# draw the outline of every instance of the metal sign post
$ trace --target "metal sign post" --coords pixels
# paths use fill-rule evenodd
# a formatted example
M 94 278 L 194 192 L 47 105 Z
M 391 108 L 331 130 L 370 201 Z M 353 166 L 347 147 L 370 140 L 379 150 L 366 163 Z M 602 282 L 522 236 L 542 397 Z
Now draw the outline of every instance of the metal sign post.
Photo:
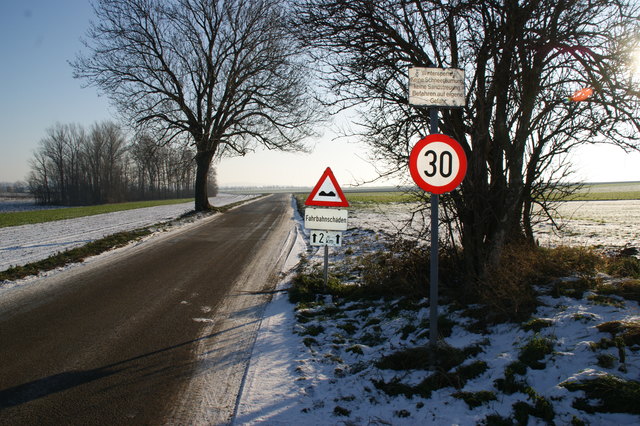
M 458 142 L 446 135 L 436 133 L 432 133 L 416 144 L 410 153 L 409 164 L 410 172 L 416 184 L 424 190 L 430 193 L 431 215 L 430 281 L 430 343 L 433 348 L 437 345 L 438 294 L 438 267 L 439 237 L 438 233 L 439 225 L 439 195 L 453 190 L 461 183 L 466 173 L 467 165 L 466 155 Z M 438 126 L 437 117 L 438 111 L 435 107 L 431 109 L 431 131 L 437 131 Z
M 326 294 L 328 283 L 328 245 L 325 245 L 324 248 L 324 291 Z
M 430 282 L 430 347 L 436 348 L 438 336 L 438 288 L 439 278 L 438 273 L 439 239 L 438 231 L 439 225 L 439 195 L 454 190 L 462 181 L 466 173 L 467 164 L 466 155 L 459 143 L 446 135 L 438 134 L 438 117 L 439 107 L 449 108 L 464 106 L 464 71 L 455 69 L 413 68 L 409 70 L 409 102 L 414 105 L 426 106 L 430 108 L 430 135 L 419 141 L 412 149 L 409 160 L 409 167 L 412 177 L 418 186 L 430 194 L 431 214 Z
M 438 290 L 439 276 L 438 272 L 439 264 L 439 194 L 431 194 L 430 198 L 431 204 L 431 237 L 430 260 L 430 345 L 434 350 L 437 344 L 438 332 Z M 438 134 L 438 108 L 431 108 L 430 113 L 430 134 Z
M 347 231 L 347 225 L 348 211 L 340 209 L 331 209 L 325 207 L 348 207 L 349 204 L 331 169 L 328 166 L 309 195 L 305 203 L 306 206 L 318 206 L 326 208 L 305 208 L 305 220 L 304 224 L 305 228 L 310 230 L 310 234 L 311 245 L 316 245 L 324 246 L 324 266 L 323 270 L 324 286 L 324 291 L 326 294 L 328 283 L 328 246 L 341 246 L 342 233 L 338 231 Z

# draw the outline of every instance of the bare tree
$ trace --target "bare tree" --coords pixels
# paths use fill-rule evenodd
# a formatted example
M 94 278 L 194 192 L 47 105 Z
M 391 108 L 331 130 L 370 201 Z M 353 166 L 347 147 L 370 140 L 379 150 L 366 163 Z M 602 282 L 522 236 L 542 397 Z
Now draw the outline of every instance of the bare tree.
M 41 199 L 38 197 L 40 202 L 47 203 L 54 203 L 63 205 L 78 204 L 77 191 L 80 178 L 80 171 L 81 151 L 85 136 L 82 128 L 74 124 L 65 124 L 57 123 L 46 130 L 46 135 L 41 139 L 38 151 L 32 164 L 32 174 L 30 180 L 39 189 L 39 193 L 47 195 Z
M 301 140 L 311 133 L 311 124 L 320 115 L 313 108 L 313 100 L 308 87 L 308 78 L 297 47 L 286 26 L 287 6 L 279 0 L 95 0 L 94 7 L 97 20 L 91 27 L 86 43 L 89 53 L 78 57 L 72 64 L 75 77 L 85 79 L 102 90 L 135 125 L 153 127 L 164 132 L 163 138 L 178 138 L 187 135 L 196 148 L 195 210 L 205 210 L 210 208 L 207 196 L 207 178 L 212 158 L 224 152 L 244 155 L 255 144 L 262 144 L 269 148 L 287 150 L 301 149 Z
M 533 241 L 531 218 L 535 203 L 545 203 L 558 187 L 556 179 L 566 177 L 567 170 L 559 160 L 579 144 L 602 142 L 618 145 L 626 149 L 637 149 L 640 138 L 640 109 L 637 89 L 631 85 L 628 57 L 639 44 L 639 4 L 620 0 L 567 1 L 563 0 L 486 1 L 398 0 L 299 0 L 296 11 L 298 35 L 308 46 L 313 46 L 327 85 L 336 95 L 335 105 L 341 108 L 358 107 L 362 113 L 362 132 L 380 163 L 386 163 L 385 173 L 405 173 L 411 147 L 428 129 L 429 111 L 409 105 L 407 93 L 408 67 L 430 66 L 465 69 L 467 106 L 459 110 L 441 111 L 441 131 L 457 139 L 465 148 L 469 161 L 467 176 L 461 187 L 443 200 L 459 227 L 467 272 L 474 277 L 482 276 L 487 265 L 498 260 L 505 244 L 515 241 Z M 566 101 L 574 90 L 591 87 L 596 93 L 585 102 Z
M 53 167 L 47 157 L 40 151 L 35 151 L 33 160 L 30 160 L 30 166 L 31 170 L 28 177 L 28 181 L 29 191 L 33 194 L 36 201 L 41 204 L 48 204 L 55 201 L 52 192 L 50 181 L 51 168 Z
M 123 185 L 123 173 L 125 165 L 126 140 L 120 127 L 112 122 L 95 123 L 91 129 L 85 157 L 89 164 L 89 178 L 93 185 L 93 203 L 103 203 L 125 201 L 125 189 Z

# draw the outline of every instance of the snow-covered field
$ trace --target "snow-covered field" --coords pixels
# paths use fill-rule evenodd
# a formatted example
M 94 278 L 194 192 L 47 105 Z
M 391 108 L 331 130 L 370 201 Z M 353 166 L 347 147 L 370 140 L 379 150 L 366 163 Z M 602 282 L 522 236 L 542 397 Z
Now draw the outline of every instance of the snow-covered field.
M 491 327 L 486 335 L 467 328 L 470 319 L 450 306 L 440 306 L 441 312 L 453 323 L 445 343 L 456 348 L 475 347 L 479 350 L 456 368 L 482 367 L 478 374 L 458 385 L 459 389 L 449 386 L 434 390 L 429 397 L 403 395 L 433 373 L 418 369 L 398 371 L 381 368 L 377 361 L 401 348 L 425 346 L 429 337 L 424 321 L 428 319 L 428 300 L 406 306 L 396 301 L 382 301 L 365 304 L 326 299 L 325 303 L 297 312 L 284 293 L 277 293 L 265 312 L 236 412 L 234 424 L 311 425 L 356 424 L 447 424 L 473 425 L 500 418 L 514 418 L 517 412 L 537 411 L 529 416 L 529 424 L 548 424 L 538 416 L 551 411 L 555 424 L 569 424 L 580 420 L 592 425 L 640 424 L 640 416 L 610 413 L 588 413 L 573 407 L 582 392 L 570 392 L 560 383 L 608 374 L 630 380 L 640 380 L 640 350 L 626 350 L 623 360 L 618 347 L 599 344 L 613 336 L 597 329 L 597 325 L 610 321 L 640 321 L 640 307 L 637 302 L 614 299 L 612 304 L 599 304 L 588 292 L 581 298 L 541 296 L 543 304 L 534 315 L 547 325 L 536 331 L 512 323 Z M 189 204 L 143 209 L 57 223 L 0 229 L 0 269 L 49 255 L 107 234 L 169 220 L 191 209 Z M 640 247 L 640 201 L 611 201 L 565 203 L 558 209 L 566 224 L 561 233 L 554 233 L 548 225 L 542 224 L 536 228 L 540 244 L 551 246 L 560 244 L 611 247 Z M 409 213 L 403 204 L 362 208 L 350 213 L 350 230 L 345 233 L 345 246 L 331 251 L 332 262 L 382 248 L 387 235 L 395 233 Z M 540 338 L 552 345 L 552 352 L 543 359 L 544 369 L 527 368 L 524 374 L 511 374 L 517 389 L 505 392 L 497 383 L 508 379 L 507 372 L 527 345 Z M 296 223 L 297 239 L 280 287 L 289 287 L 299 255 L 304 253 L 312 262 L 321 260 L 321 250 L 310 246 L 299 216 Z M 217 205 L 228 204 L 241 198 L 223 196 L 212 201 Z M 464 400 L 474 395 L 486 397 L 478 406 Z M 393 397 L 389 389 L 401 390 Z
M 118 232 L 128 231 L 171 220 L 183 214 L 193 210 L 193 202 L 179 204 L 153 207 L 109 213 L 73 219 L 37 224 L 0 228 L 0 272 L 14 266 L 22 265 L 44 259 L 58 252 L 73 248 Z M 218 207 L 247 199 L 255 196 L 230 194 L 221 194 L 210 199 L 211 204 Z M 24 201 L 8 201 L 0 204 L 5 206 L 10 205 L 13 211 L 33 208 L 32 202 Z M 8 207 L 3 211 L 0 206 L 0 212 L 9 211 Z
M 562 227 L 561 232 L 556 233 L 550 223 L 543 223 L 536 226 L 536 235 L 541 245 L 546 246 L 566 245 L 573 246 L 589 246 L 607 248 L 616 248 L 628 246 L 640 248 L 640 200 L 629 200 L 625 201 L 580 201 L 559 203 L 557 210 L 558 220 Z
M 583 298 L 541 296 L 542 305 L 534 315 L 544 325 L 538 329 L 528 329 L 516 324 L 502 324 L 490 328 L 488 335 L 472 331 L 467 327 L 471 320 L 449 306 L 442 306 L 441 311 L 452 323 L 450 335 L 444 339 L 447 344 L 458 349 L 477 347 L 477 352 L 462 363 L 459 369 L 479 367 L 479 373 L 455 388 L 447 385 L 432 392 L 430 397 L 403 395 L 434 373 L 419 369 L 396 371 L 382 368 L 378 363 L 383 357 L 403 348 L 425 346 L 428 342 L 428 331 L 425 324 L 429 316 L 429 300 L 407 306 L 392 300 L 364 304 L 327 299 L 322 304 L 297 311 L 284 294 L 279 293 L 267 308 L 256 343 L 234 424 L 310 425 L 421 424 L 504 424 L 499 420 L 528 417 L 528 424 L 582 424 L 640 424 L 640 416 L 614 413 L 587 413 L 572 406 L 583 392 L 571 392 L 560 384 L 609 374 L 629 380 L 640 380 L 640 348 L 627 349 L 623 360 L 617 347 L 597 344 L 612 338 L 611 334 L 598 331 L 597 325 L 610 321 L 640 321 L 640 308 L 637 302 L 613 299 L 613 304 L 601 304 L 586 293 Z M 640 201 L 567 203 L 559 208 L 566 222 L 563 232 L 556 234 L 545 224 L 537 227 L 540 244 L 552 246 L 562 244 L 615 247 L 638 246 L 637 231 L 640 227 Z M 350 230 L 345 233 L 345 247 L 331 250 L 330 260 L 342 259 L 349 250 L 355 256 L 380 247 L 386 232 L 392 233 L 398 228 L 398 216 L 409 216 L 397 205 L 361 209 L 350 215 Z M 509 372 L 529 342 L 545 341 L 553 347 L 538 370 L 527 366 L 524 374 Z M 298 251 L 317 263 L 322 251 L 311 247 L 298 216 Z M 282 288 L 289 286 L 294 273 L 293 267 L 281 283 Z M 510 381 L 517 384 L 517 389 L 506 390 L 497 383 Z M 487 401 L 473 402 L 481 394 Z

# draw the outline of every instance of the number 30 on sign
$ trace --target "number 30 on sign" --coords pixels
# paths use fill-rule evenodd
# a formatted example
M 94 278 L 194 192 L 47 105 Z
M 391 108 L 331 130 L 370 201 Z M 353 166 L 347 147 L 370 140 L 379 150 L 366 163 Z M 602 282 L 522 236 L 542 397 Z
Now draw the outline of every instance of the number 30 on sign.
M 412 178 L 421 189 L 434 194 L 442 194 L 453 190 L 460 185 L 466 173 L 467 167 L 467 161 L 465 153 L 461 145 L 451 137 L 441 134 L 431 134 L 418 142 L 412 150 L 409 160 L 409 166 Z

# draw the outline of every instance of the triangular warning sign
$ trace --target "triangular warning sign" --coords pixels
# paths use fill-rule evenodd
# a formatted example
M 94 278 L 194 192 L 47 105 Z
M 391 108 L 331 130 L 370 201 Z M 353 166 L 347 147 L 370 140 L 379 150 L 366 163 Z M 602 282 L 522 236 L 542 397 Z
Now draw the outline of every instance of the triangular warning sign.
M 327 168 L 306 200 L 305 205 L 310 206 L 341 207 L 346 207 L 350 206 L 333 173 L 329 167 Z

